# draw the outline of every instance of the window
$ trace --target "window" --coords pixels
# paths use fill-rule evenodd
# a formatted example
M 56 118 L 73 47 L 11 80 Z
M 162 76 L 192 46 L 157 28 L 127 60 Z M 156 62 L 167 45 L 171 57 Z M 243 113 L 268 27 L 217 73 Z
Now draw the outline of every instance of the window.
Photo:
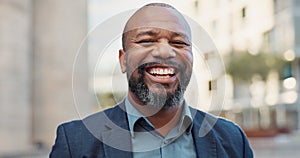
M 215 80 L 211 80 L 208 82 L 209 86 L 208 84 L 209 91 L 216 90 L 217 90 L 217 81 Z
M 241 12 L 243 20 L 245 17 L 246 19 L 246 10 L 247 12 L 246 7 L 245 7 L 241 9 L 243 10 Z

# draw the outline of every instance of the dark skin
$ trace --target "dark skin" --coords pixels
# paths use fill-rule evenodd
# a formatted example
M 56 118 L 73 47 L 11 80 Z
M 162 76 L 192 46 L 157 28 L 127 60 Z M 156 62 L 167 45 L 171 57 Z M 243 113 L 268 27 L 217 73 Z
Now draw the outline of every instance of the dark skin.
M 182 18 L 180 14 L 175 10 L 163 7 L 156 6 L 154 7 L 145 7 L 138 11 L 129 21 L 126 27 L 127 32 L 125 41 L 126 51 L 122 50 L 124 49 L 119 50 L 119 59 L 122 72 L 127 74 L 127 78 L 132 77 L 137 79 L 139 75 L 137 69 L 141 64 L 155 62 L 156 64 L 146 70 L 144 80 L 149 90 L 159 95 L 170 94 L 174 93 L 177 88 L 180 84 L 180 78 L 182 74 L 178 67 L 167 63 L 176 63 L 183 67 L 188 74 L 192 73 L 193 58 L 191 44 L 190 30 L 187 27 L 188 24 Z M 166 136 L 179 122 L 182 111 L 183 99 L 175 106 L 167 108 L 154 108 L 150 105 L 145 105 L 129 89 L 128 94 L 128 98 L 135 108 L 143 114 L 154 125 L 156 129 L 162 136 Z M 167 72 L 171 75 L 164 75 L 160 76 L 151 74 L 151 71 L 158 72 Z M 169 61 L 165 63 L 164 61 Z

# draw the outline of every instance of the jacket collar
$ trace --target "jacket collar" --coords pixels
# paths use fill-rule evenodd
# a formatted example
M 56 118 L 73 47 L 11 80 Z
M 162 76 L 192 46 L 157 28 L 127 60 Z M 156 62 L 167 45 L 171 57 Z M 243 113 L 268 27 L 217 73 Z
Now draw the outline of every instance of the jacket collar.
M 105 155 L 105 157 L 121 157 L 132 158 L 133 156 L 131 151 L 132 147 L 131 142 L 131 136 L 130 132 L 127 118 L 125 110 L 125 105 L 124 100 L 123 102 L 113 108 L 113 109 L 105 111 L 105 116 L 99 121 L 104 122 L 105 130 L 100 130 L 101 139 L 103 143 L 103 147 Z M 217 119 L 210 115 L 199 111 L 195 109 L 190 107 L 191 114 L 193 117 L 193 124 L 192 131 L 195 148 L 198 157 L 217 157 L 216 139 L 215 139 L 212 128 L 214 124 Z
M 102 131 L 101 137 L 103 142 L 103 146 L 105 154 L 105 157 L 124 157 L 133 158 L 132 153 L 131 136 L 129 130 L 127 118 L 125 110 L 125 106 L 123 102 L 113 108 L 114 110 L 105 111 L 105 113 L 107 117 L 106 123 L 105 125 L 107 130 L 103 132 Z
M 203 157 L 208 158 L 217 157 L 217 147 L 216 140 L 214 136 L 212 128 L 213 128 L 214 123 L 216 123 L 217 119 L 210 115 L 199 111 L 195 109 L 190 107 L 191 112 L 193 117 L 193 126 L 192 131 L 197 157 Z

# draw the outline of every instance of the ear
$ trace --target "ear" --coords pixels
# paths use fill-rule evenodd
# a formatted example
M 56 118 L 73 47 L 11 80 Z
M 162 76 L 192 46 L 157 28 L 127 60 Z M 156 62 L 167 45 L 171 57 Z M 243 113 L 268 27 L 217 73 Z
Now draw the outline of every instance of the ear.
M 125 51 L 122 49 L 120 49 L 119 52 L 119 61 L 122 73 L 125 73 L 126 71 L 126 62 Z

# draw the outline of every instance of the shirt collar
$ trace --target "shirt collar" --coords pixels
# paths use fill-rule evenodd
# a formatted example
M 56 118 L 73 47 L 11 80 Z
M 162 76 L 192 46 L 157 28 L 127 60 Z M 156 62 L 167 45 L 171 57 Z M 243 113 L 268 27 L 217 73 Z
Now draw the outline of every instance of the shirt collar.
M 134 138 L 134 127 L 136 123 L 140 118 L 144 118 L 147 123 L 152 126 L 153 126 L 150 121 L 141 114 L 130 102 L 127 96 L 125 99 L 125 106 L 128 120 L 130 133 Z M 191 133 L 192 125 L 192 117 L 189 106 L 187 105 L 185 101 L 184 100 L 182 115 L 178 126 L 180 131 L 181 132 L 182 132 L 186 131 L 188 134 Z
M 186 131 L 188 134 L 192 132 L 191 131 L 193 124 L 193 120 L 190 109 L 186 102 L 184 100 L 183 106 L 183 110 L 179 125 L 179 129 L 181 133 L 182 132 Z
M 134 126 L 137 121 L 141 118 L 143 118 L 143 116 L 130 102 L 127 96 L 125 99 L 125 105 L 128 121 L 129 125 L 129 129 L 132 136 L 134 136 Z

